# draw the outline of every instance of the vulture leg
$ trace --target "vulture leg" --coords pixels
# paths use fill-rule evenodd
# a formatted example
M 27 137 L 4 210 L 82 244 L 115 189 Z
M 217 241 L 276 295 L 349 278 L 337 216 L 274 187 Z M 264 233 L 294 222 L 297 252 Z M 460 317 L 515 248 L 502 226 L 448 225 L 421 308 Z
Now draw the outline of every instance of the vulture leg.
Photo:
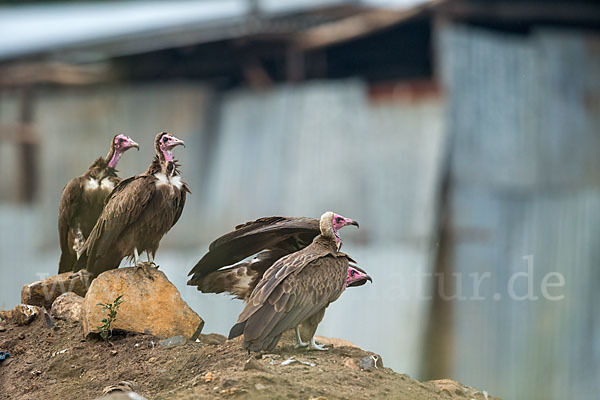
M 140 267 L 141 264 L 140 259 L 137 248 L 134 248 L 134 264 L 136 267 Z
M 299 327 L 298 325 L 295 329 L 297 341 L 297 343 L 295 346 L 295 348 L 304 348 L 308 346 L 308 343 L 304 343 L 302 340 Z
M 147 251 L 148 263 L 149 264 L 153 266 L 157 269 L 159 268 L 159 266 L 155 264 L 153 256 L 151 252 Z

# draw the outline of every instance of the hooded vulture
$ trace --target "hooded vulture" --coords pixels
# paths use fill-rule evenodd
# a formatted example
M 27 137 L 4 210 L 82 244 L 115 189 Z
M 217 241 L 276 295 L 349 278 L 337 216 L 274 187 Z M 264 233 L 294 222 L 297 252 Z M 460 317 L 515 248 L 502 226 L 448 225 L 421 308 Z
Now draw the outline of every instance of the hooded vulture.
M 319 223 L 320 232 L 307 247 L 279 259 L 265 272 L 248 299 L 245 307 L 229 334 L 229 339 L 244 335 L 243 347 L 251 351 L 272 350 L 277 344 L 283 332 L 295 327 L 299 346 L 308 346 L 312 349 L 325 350 L 314 342 L 314 335 L 317 325 L 322 320 L 326 307 L 338 298 L 348 285 L 348 278 L 358 270 L 349 268 L 349 263 L 353 261 L 349 256 L 338 251 L 341 244 L 339 229 L 347 225 L 359 226 L 357 222 L 331 212 L 326 212 L 321 217 Z M 308 345 L 302 342 L 298 327 L 301 323 L 307 328 L 306 337 L 311 337 Z
M 121 180 L 117 175 L 116 165 L 123 153 L 133 147 L 139 148 L 138 144 L 129 137 L 118 133 L 111 140 L 108 155 L 104 158 L 98 158 L 87 170 L 84 174 L 69 181 L 63 190 L 59 204 L 58 223 L 59 236 L 61 252 L 58 273 L 72 271 L 78 255 L 85 241 L 88 237 L 101 213 L 106 198 Z
M 182 213 L 186 198 L 186 192 L 191 193 L 186 183 L 182 181 L 178 171 L 178 165 L 172 155 L 173 148 L 179 145 L 184 145 L 183 141 L 165 132 L 160 132 L 155 139 L 156 156 L 145 173 L 123 180 L 111 193 L 98 220 L 85 244 L 80 257 L 76 265 L 78 270 L 85 268 L 92 278 L 107 270 L 117 268 L 123 258 L 128 257 L 134 260 L 136 267 L 144 267 L 139 258 L 140 253 L 147 252 L 148 263 L 152 264 L 161 239 L 178 220 Z
M 246 302 L 267 269 L 268 270 L 278 259 L 307 247 L 320 232 L 319 219 L 303 217 L 282 217 L 276 216 L 262 218 L 236 226 L 235 230 L 224 235 L 212 242 L 209 246 L 209 250 L 193 268 L 188 275 L 192 275 L 187 284 L 193 286 L 204 293 L 221 293 L 226 292 Z M 353 266 L 356 271 L 360 271 L 362 279 L 356 279 L 352 286 L 359 286 L 372 279 L 357 266 Z M 255 258 L 247 259 L 254 254 Z

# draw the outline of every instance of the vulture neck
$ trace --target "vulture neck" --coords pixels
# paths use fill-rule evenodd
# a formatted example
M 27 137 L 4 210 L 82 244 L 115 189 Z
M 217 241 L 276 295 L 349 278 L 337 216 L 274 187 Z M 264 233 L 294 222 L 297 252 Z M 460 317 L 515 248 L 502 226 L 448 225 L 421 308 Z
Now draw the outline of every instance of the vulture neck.
M 114 146 L 111 146 L 111 148 L 108 154 L 105 159 L 105 161 L 108 165 L 108 166 L 115 169 L 122 155 L 122 153 L 114 148 Z
M 341 239 L 339 235 L 335 230 L 333 226 L 333 213 L 327 212 L 321 217 L 319 226 L 320 228 L 321 236 L 327 239 L 333 243 L 339 251 L 341 247 Z

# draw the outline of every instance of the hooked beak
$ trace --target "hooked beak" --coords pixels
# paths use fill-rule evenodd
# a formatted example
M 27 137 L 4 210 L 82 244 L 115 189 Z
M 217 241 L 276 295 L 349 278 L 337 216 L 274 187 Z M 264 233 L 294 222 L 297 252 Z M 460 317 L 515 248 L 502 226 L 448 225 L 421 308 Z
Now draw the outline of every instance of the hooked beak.
M 185 144 L 183 140 L 176 138 L 172 138 L 174 139 L 173 143 L 172 148 L 176 146 L 181 145 L 185 148 Z
M 132 140 L 130 140 L 130 143 L 128 147 L 129 148 L 135 147 L 139 152 L 139 144 L 136 142 Z
M 373 282 L 371 277 L 368 275 L 364 274 L 363 276 L 359 277 L 360 278 L 352 282 L 347 286 L 349 287 L 355 287 L 364 285 L 367 281 Z
M 355 225 L 358 229 L 359 227 L 359 223 L 357 221 L 353 220 L 350 220 L 352 221 L 348 224 L 351 225 Z

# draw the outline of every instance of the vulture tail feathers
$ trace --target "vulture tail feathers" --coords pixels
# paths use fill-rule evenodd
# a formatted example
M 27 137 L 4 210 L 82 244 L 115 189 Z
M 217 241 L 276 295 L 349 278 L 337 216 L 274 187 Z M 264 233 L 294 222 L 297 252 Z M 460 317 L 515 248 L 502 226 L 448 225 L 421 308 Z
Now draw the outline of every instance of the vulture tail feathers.
M 228 338 L 230 340 L 235 338 L 243 334 L 246 324 L 247 321 L 242 321 L 244 322 L 236 323 L 231 329 Z

